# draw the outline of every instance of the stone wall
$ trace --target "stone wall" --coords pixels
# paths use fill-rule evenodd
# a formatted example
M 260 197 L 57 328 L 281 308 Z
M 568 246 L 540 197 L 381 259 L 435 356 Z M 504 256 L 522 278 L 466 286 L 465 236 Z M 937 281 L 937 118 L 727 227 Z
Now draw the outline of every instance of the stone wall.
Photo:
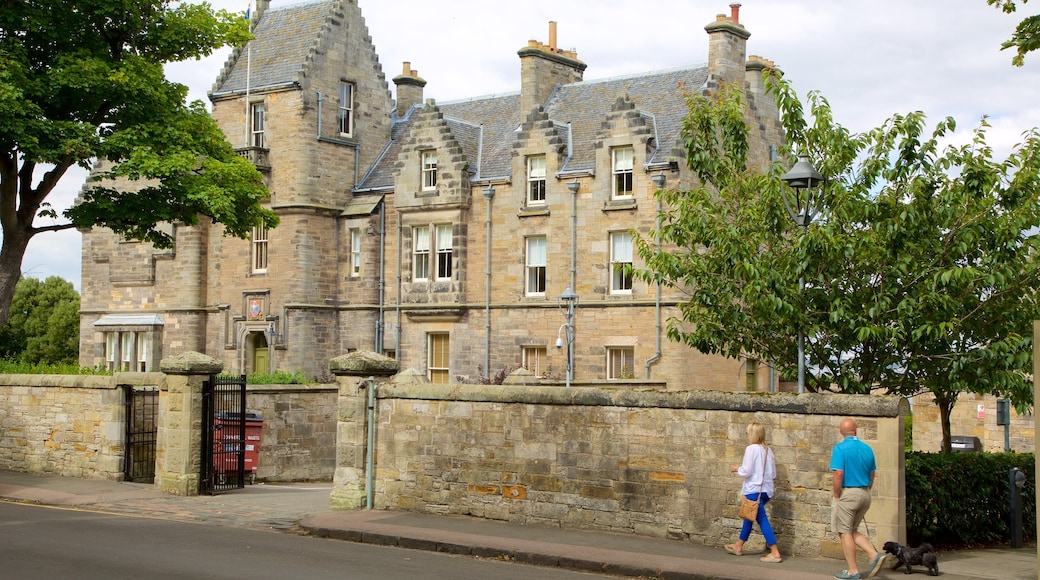
M 737 516 L 740 478 L 730 473 L 729 465 L 740 463 L 746 443 L 745 426 L 754 419 L 764 424 L 778 460 L 777 494 L 769 509 L 784 554 L 840 557 L 838 538 L 829 530 L 831 476 L 828 468 L 832 446 L 839 441 L 838 423 L 843 416 L 856 416 L 862 438 L 876 450 L 879 468 L 873 506 L 867 518 L 869 535 L 876 542 L 905 539 L 903 417 L 910 411 L 904 398 L 803 394 L 754 394 L 713 391 L 674 391 L 581 387 L 520 387 L 475 385 L 383 384 L 377 387 L 373 504 L 375 508 L 474 516 L 517 523 L 597 529 L 679 539 L 717 547 L 736 538 L 741 523 Z M 341 378 L 340 455 L 331 503 L 334 508 L 358 507 L 365 499 L 365 381 Z M 761 534 L 753 534 L 751 550 L 762 544 Z
M 1005 452 L 1005 427 L 997 424 L 996 397 L 991 395 L 981 395 L 970 393 L 960 394 L 951 414 L 951 436 L 979 437 L 984 452 Z M 937 452 L 941 450 L 942 432 L 939 409 L 934 403 L 934 398 L 930 393 L 914 397 L 911 402 L 913 411 L 913 447 L 914 451 Z M 1020 453 L 1033 453 L 1035 449 L 1035 418 L 1033 414 L 1021 415 L 1012 407 L 1010 411 L 1011 418 L 1008 433 L 1009 450 Z
M 125 428 L 124 385 L 161 387 L 161 409 L 178 412 L 187 405 L 189 394 L 178 389 L 172 394 L 164 373 L 119 373 L 113 376 L 27 375 L 0 375 L 0 469 L 42 474 L 114 480 L 123 479 Z M 258 465 L 258 479 L 273 481 L 330 481 L 335 468 L 337 387 L 328 385 L 249 385 L 247 391 L 247 410 L 260 413 L 264 421 Z M 159 446 L 156 463 L 162 464 L 167 458 L 184 463 L 190 471 L 198 469 L 189 457 L 200 444 L 197 421 L 191 429 L 182 421 L 166 421 L 160 418 Z M 161 470 L 157 464 L 157 479 Z
M 0 375 L 0 468 L 31 473 L 114 480 L 122 480 L 122 469 L 124 433 L 124 394 L 116 385 L 129 382 L 120 376 Z
M 257 479 L 268 481 L 331 481 L 335 467 L 337 389 L 335 385 L 248 385 L 247 390 L 247 411 L 260 413 L 263 420 L 260 453 L 258 460 Z

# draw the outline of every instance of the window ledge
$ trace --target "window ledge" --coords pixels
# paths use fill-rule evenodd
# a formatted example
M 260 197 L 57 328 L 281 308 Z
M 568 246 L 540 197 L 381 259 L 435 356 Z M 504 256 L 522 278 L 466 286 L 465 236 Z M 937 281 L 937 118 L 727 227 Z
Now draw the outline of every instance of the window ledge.
M 603 211 L 633 210 L 638 208 L 638 202 L 634 199 L 621 199 L 617 200 L 611 200 L 604 203 Z
M 526 206 L 519 208 L 517 215 L 519 217 L 546 216 L 550 215 L 550 209 L 546 206 Z

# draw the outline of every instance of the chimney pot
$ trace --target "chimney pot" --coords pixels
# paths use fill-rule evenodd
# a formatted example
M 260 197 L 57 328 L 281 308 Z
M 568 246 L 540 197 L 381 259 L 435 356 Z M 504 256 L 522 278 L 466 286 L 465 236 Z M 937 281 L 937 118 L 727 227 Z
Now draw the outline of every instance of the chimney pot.
M 556 52 L 557 46 L 557 22 L 553 21 L 549 21 L 549 48 L 554 52 Z
M 739 10 L 742 4 L 738 3 L 730 3 L 731 13 L 731 19 L 734 24 L 739 24 Z
M 411 70 L 410 63 L 409 61 L 405 61 L 403 62 L 402 73 L 404 75 L 411 75 Z

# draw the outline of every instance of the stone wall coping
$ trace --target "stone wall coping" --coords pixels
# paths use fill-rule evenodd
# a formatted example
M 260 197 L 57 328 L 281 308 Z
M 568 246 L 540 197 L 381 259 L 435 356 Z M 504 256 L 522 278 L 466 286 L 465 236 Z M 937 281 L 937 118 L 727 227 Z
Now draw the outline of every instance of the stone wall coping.
M 198 352 L 186 351 L 160 361 L 160 371 L 167 374 L 180 375 L 198 375 L 219 374 L 224 366 L 223 361 Z
M 114 377 L 106 375 L 69 375 L 47 374 L 0 374 L 0 386 L 47 387 L 74 388 L 99 389 L 115 389 L 118 385 Z
M 355 351 L 332 359 L 329 364 L 330 372 L 338 376 L 344 375 L 351 376 L 389 376 L 398 373 L 399 361 L 371 351 Z
M 510 386 L 506 385 L 428 384 L 385 384 L 379 386 L 376 397 L 382 399 L 408 399 L 562 405 L 637 407 L 653 407 L 683 409 L 721 410 L 743 412 L 765 412 L 816 415 L 894 417 L 910 414 L 909 402 L 903 397 L 882 395 L 859 395 L 808 393 L 757 393 L 702 390 L 675 390 L 585 387 Z

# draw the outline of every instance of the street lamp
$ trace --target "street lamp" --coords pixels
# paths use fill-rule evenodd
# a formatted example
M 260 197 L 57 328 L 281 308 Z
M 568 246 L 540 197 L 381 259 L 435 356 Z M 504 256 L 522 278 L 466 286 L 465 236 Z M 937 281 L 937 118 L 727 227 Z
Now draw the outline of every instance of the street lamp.
M 780 177 L 794 192 L 793 200 L 789 198 L 787 188 L 781 188 L 782 198 L 787 211 L 797 226 L 801 228 L 801 236 L 804 237 L 808 227 L 820 210 L 821 193 L 819 189 L 814 192 L 813 188 L 823 183 L 824 179 L 811 164 L 807 155 L 800 154 L 797 161 L 790 171 Z M 799 326 L 798 335 L 798 393 L 805 393 L 805 357 L 804 330 Z M 799 297 L 804 292 L 804 276 L 799 277 Z
M 573 379 L 574 369 L 574 339 L 575 335 L 574 328 L 574 316 L 578 301 L 578 295 L 574 293 L 571 287 L 567 287 L 563 293 L 558 297 L 558 305 L 565 318 L 565 322 L 558 330 L 558 334 L 555 345 L 558 349 L 564 346 L 564 335 L 566 338 L 566 387 L 569 388 Z

